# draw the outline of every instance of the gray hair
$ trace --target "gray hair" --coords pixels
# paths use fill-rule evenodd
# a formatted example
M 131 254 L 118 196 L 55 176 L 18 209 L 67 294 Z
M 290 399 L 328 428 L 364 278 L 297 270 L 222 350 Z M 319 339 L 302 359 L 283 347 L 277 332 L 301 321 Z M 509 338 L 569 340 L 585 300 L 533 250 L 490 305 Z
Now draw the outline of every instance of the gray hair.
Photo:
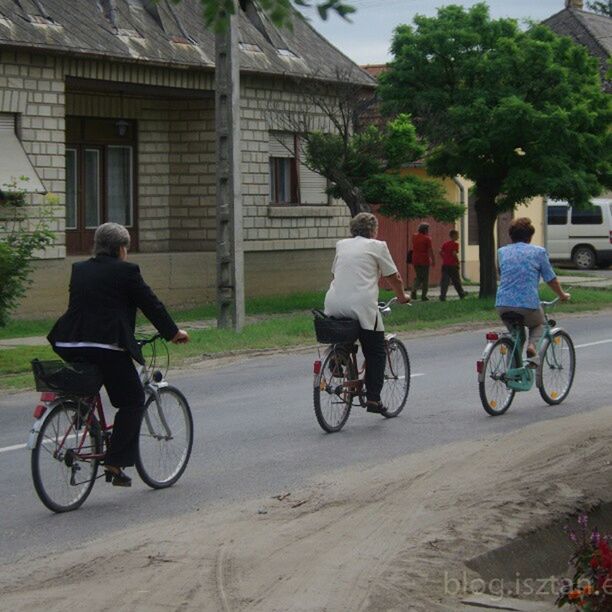
M 101 225 L 96 229 L 94 236 L 94 256 L 106 255 L 118 258 L 121 245 L 129 249 L 130 243 L 130 235 L 127 229 L 120 224 L 108 222 Z
M 350 231 L 353 237 L 359 236 L 367 238 L 372 238 L 374 235 L 378 226 L 378 221 L 374 214 L 364 212 L 358 214 L 350 220 Z

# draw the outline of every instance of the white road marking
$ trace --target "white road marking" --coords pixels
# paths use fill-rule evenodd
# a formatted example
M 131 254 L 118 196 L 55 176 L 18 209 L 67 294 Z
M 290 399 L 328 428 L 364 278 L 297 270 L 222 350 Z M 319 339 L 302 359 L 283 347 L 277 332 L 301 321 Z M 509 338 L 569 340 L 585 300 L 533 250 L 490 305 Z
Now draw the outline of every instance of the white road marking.
M 412 375 L 411 373 L 411 378 L 420 377 L 425 375 L 425 373 L 413 373 Z
M 604 344 L 612 342 L 612 339 L 609 339 L 605 340 L 597 341 L 578 345 L 574 345 L 576 349 L 586 347 Z
M 20 444 L 16 445 L 0 448 L 0 453 L 5 452 L 21 449 L 26 447 L 26 444 Z

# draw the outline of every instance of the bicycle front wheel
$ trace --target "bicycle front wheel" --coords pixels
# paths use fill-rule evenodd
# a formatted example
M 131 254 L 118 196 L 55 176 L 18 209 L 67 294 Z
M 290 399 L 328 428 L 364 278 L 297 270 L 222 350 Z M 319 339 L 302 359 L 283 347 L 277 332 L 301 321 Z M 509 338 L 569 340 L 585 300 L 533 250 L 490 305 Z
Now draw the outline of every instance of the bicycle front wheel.
M 567 396 L 572 386 L 575 372 L 575 351 L 573 343 L 570 337 L 565 331 L 560 330 L 555 332 L 543 351 L 540 368 L 540 381 L 539 390 L 542 397 L 548 404 L 553 405 L 561 403 Z
M 354 365 L 347 350 L 332 348 L 322 363 L 319 383 L 314 388 L 313 395 L 315 415 L 319 424 L 324 431 L 331 433 L 340 431 L 346 422 L 350 414 L 354 389 L 350 386 L 358 383 Z
M 76 403 L 66 401 L 55 406 L 43 424 L 31 456 L 31 464 L 33 483 L 38 496 L 46 507 L 58 513 L 74 510 L 81 506 L 89 495 L 96 479 L 99 461 L 92 456 L 102 454 L 102 443 L 100 430 L 96 423 L 91 423 L 92 416 L 87 422 L 82 415 L 82 406 Z
M 390 418 L 396 417 L 403 409 L 407 401 L 410 385 L 410 364 L 408 354 L 404 344 L 396 338 L 392 338 L 386 344 L 386 361 L 384 377 L 384 383 L 381 393 L 381 400 L 385 409 L 383 416 Z
M 149 486 L 156 489 L 166 488 L 174 484 L 181 476 L 186 468 L 191 453 L 193 441 L 193 419 L 187 400 L 179 390 L 170 386 L 158 388 L 157 393 L 149 395 L 142 416 L 136 465 L 139 476 Z
M 516 367 L 516 358 L 514 354 L 512 341 L 508 338 L 501 338 L 495 342 L 485 359 L 483 364 L 484 372 L 484 380 L 479 383 L 479 393 L 483 407 L 490 416 L 498 416 L 503 414 L 508 410 L 516 392 L 506 385 L 506 373 L 508 369 Z

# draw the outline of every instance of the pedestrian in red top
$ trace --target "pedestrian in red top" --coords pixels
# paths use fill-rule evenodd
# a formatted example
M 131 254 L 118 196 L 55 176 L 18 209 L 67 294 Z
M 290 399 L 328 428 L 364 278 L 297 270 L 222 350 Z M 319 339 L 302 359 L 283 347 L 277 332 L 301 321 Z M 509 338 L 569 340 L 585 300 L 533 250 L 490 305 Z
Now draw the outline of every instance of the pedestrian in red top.
M 422 288 L 422 292 L 421 301 L 428 301 L 427 295 L 429 279 L 429 267 L 435 265 L 435 259 L 433 251 L 431 238 L 429 236 L 429 224 L 425 223 L 421 223 L 418 228 L 418 233 L 414 234 L 412 240 L 412 262 L 415 269 L 415 278 L 412 289 L 411 295 L 412 299 L 416 299 L 419 288 Z
M 462 300 L 466 294 L 462 287 L 459 271 L 459 261 L 457 255 L 459 251 L 459 245 L 457 241 L 459 234 L 456 230 L 449 231 L 449 240 L 444 242 L 440 250 L 440 254 L 442 258 L 442 274 L 440 288 L 440 300 L 445 301 L 450 280 Z

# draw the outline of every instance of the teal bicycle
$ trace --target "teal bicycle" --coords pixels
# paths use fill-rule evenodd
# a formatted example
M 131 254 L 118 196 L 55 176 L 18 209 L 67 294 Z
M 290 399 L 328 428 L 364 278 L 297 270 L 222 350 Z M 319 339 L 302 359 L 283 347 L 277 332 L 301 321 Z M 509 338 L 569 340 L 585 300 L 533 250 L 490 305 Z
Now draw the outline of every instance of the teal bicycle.
M 477 361 L 479 393 L 483 407 L 490 416 L 498 416 L 504 414 L 511 405 L 516 392 L 528 391 L 536 385 L 544 401 L 551 405 L 560 404 L 568 395 L 573 383 L 576 364 L 574 343 L 568 333 L 556 325 L 555 321 L 549 318 L 546 311 L 558 302 L 558 298 L 549 302 L 541 301 L 545 314 L 544 332 L 537 346 L 537 356 L 532 360 L 524 360 L 522 355 L 525 342 L 525 326 L 523 317 L 517 312 L 508 312 L 501 317 L 511 331 L 500 334 L 493 332 L 486 333 L 487 344 L 481 359 Z

